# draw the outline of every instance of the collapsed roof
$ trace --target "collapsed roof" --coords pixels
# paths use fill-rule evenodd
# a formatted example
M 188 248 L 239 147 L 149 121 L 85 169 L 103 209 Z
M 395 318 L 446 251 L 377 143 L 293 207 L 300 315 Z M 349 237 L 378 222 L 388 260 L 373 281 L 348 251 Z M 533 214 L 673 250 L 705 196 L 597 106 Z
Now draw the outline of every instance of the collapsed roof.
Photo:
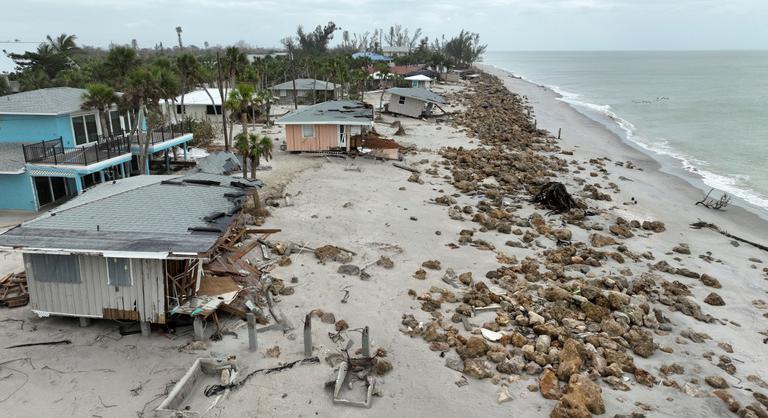
M 35 252 L 54 252 L 100 254 L 107 256 L 133 258 L 202 258 L 226 231 L 242 207 L 250 192 L 262 186 L 263 182 L 203 173 L 185 175 L 157 176 L 137 176 L 99 185 L 55 209 L 22 224 L 0 235 L 0 247 Z
M 438 104 L 445 104 L 443 97 L 425 88 L 405 88 L 395 87 L 387 90 L 389 94 L 420 100 L 426 102 Z
M 295 86 L 296 90 L 327 90 L 331 91 L 336 89 L 341 86 L 339 85 L 328 81 L 312 79 L 295 79 Z M 292 80 L 269 87 L 270 90 L 293 90 L 294 84 Z

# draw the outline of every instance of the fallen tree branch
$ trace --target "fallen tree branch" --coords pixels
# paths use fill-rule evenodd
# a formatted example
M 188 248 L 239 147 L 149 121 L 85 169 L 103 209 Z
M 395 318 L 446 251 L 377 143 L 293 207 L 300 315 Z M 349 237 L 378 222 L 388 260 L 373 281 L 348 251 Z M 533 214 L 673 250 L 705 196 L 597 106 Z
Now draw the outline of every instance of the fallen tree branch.
M 720 229 L 717 225 L 710 223 L 705 222 L 699 219 L 700 220 L 690 225 L 694 229 L 700 229 L 705 228 L 713 230 L 727 237 L 753 246 L 764 251 L 768 251 L 768 246 L 757 243 L 737 236 Z
M 69 344 L 73 343 L 68 339 L 66 340 L 52 341 L 46 342 L 30 343 L 14 345 L 6 347 L 4 348 L 7 349 L 26 347 L 34 346 L 51 345 L 56 345 Z
M 564 184 L 557 182 L 547 182 L 533 197 L 532 202 L 541 204 L 545 207 L 558 213 L 566 212 L 578 206 L 572 197 L 567 191 Z
M 702 205 L 707 208 L 717 210 L 722 210 L 729 205 L 731 201 L 731 197 L 726 193 L 725 193 L 717 200 L 709 198 L 710 194 L 716 189 L 712 188 L 707 193 L 702 200 L 696 202 L 695 205 Z

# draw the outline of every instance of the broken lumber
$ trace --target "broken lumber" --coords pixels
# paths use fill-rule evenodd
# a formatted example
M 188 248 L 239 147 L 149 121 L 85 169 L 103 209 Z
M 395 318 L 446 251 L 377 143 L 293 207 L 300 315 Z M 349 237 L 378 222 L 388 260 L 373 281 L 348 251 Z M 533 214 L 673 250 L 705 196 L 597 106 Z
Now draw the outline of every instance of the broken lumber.
M 700 220 L 696 222 L 691 224 L 691 228 L 696 229 L 700 229 L 705 228 L 710 229 L 719 233 L 727 237 L 753 246 L 764 251 L 768 251 L 768 246 L 751 241 L 729 233 L 719 228 L 717 225 Z

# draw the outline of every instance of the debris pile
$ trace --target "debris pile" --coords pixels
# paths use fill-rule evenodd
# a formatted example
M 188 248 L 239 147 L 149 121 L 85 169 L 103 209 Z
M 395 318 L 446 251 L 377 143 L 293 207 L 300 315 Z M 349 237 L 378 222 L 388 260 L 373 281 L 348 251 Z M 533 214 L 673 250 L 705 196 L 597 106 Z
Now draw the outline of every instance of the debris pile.
M 28 304 L 29 300 L 29 294 L 27 286 L 26 272 L 8 274 L 4 278 L 0 278 L 0 306 L 5 306 L 9 308 L 24 306 Z

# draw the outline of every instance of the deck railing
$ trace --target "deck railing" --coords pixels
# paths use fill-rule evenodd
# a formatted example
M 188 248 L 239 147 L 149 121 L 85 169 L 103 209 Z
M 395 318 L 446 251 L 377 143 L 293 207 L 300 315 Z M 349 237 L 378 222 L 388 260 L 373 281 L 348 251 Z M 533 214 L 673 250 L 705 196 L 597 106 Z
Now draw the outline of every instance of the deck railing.
M 88 165 L 131 152 L 131 144 L 139 144 L 139 134 L 122 132 L 110 136 L 98 137 L 95 142 L 73 147 L 65 147 L 61 137 L 51 140 L 45 140 L 38 143 L 32 143 L 23 145 L 24 158 L 27 163 L 53 164 Z M 168 125 L 154 130 L 146 136 L 152 146 L 184 135 L 191 132 L 189 124 L 182 123 Z
M 62 138 L 23 145 L 24 158 L 27 163 L 79 165 L 85 166 L 130 153 L 130 142 L 127 136 L 120 135 L 111 137 L 98 137 L 96 141 L 75 147 L 65 147 Z

